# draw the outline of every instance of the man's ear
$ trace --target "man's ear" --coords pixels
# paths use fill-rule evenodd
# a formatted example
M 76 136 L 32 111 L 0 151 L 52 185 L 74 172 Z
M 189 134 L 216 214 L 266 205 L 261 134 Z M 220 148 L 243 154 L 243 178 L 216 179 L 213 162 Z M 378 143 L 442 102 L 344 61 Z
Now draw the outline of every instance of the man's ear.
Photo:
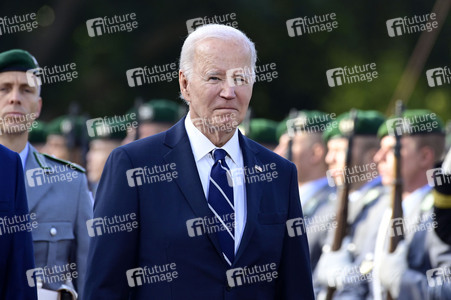
M 431 147 L 427 146 L 424 146 L 420 148 L 419 152 L 420 154 L 420 158 L 418 162 L 424 168 L 431 169 L 435 162 L 435 153 L 433 149 Z
M 313 164 L 322 163 L 322 160 L 323 162 L 327 151 L 326 147 L 322 145 L 319 143 L 314 143 L 311 148 L 312 153 L 312 157 L 311 157 Z
M 180 91 L 184 99 L 189 102 L 190 97 L 188 87 L 188 80 L 186 76 L 182 70 L 179 70 L 179 81 Z

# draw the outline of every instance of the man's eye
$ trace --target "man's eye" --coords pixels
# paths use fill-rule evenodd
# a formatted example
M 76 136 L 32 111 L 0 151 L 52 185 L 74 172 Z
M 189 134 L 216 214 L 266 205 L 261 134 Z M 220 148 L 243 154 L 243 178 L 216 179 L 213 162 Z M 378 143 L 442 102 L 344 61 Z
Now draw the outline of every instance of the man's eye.
M 234 78 L 234 81 L 240 83 L 247 83 L 247 82 L 246 78 L 241 76 L 238 76 Z
M 211 76 L 207 79 L 210 81 L 219 81 L 222 79 L 216 76 Z

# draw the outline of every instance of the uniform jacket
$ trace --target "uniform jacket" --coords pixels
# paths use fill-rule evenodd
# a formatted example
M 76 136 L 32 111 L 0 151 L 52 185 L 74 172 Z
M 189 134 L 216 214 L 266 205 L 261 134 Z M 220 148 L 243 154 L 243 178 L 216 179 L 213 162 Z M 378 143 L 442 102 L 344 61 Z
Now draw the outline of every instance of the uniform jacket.
M 30 213 L 35 213 L 39 226 L 32 232 L 34 246 L 36 267 L 51 269 L 48 274 L 53 275 L 52 267 L 59 274 L 71 273 L 71 276 L 66 276 L 62 279 L 69 277 L 73 279 L 72 283 L 79 294 L 83 291 L 83 284 L 87 266 L 87 255 L 90 239 L 87 232 L 86 221 L 92 218 L 92 198 L 87 186 L 87 180 L 83 169 L 70 163 L 38 153 L 36 149 L 30 145 L 30 150 L 25 165 L 26 188 Z M 56 291 L 65 282 L 46 277 L 42 287 Z M 73 265 L 67 266 L 68 263 Z
M 305 234 L 289 236 L 286 221 L 302 217 L 297 181 L 296 166 L 240 134 L 239 140 L 245 166 L 259 169 L 266 164 L 276 163 L 278 177 L 270 182 L 260 181 L 246 182 L 247 206 L 247 219 L 241 243 L 231 268 L 226 262 L 221 252 L 216 234 L 196 234 L 192 237 L 187 233 L 188 224 L 195 218 L 213 218 L 212 213 L 208 207 L 184 124 L 184 118 L 167 131 L 115 149 L 107 161 L 97 193 L 94 212 L 95 219 L 136 213 L 139 228 L 129 232 L 103 233 L 93 237 L 88 258 L 90 268 L 87 278 L 84 300 L 146 299 L 247 299 L 299 299 L 314 300 L 309 259 L 308 243 Z M 133 188 L 126 177 L 133 169 L 165 165 L 175 163 L 178 176 L 174 180 L 141 184 L 136 178 L 132 182 Z M 154 266 L 167 266 L 172 263 L 179 276 L 170 282 L 158 282 L 147 280 L 140 270 L 131 277 L 130 269 L 141 268 L 148 270 Z M 263 269 L 272 263 L 276 266 L 277 278 L 247 283 L 243 270 L 258 266 Z M 226 271 L 233 272 L 233 277 L 227 277 Z M 263 271 L 257 274 L 269 274 Z
M 316 192 L 307 202 L 303 209 L 306 221 L 307 234 L 308 238 L 312 270 L 314 270 L 322 253 L 322 249 L 327 240 L 328 232 L 334 230 L 336 223 L 336 216 L 335 218 L 336 210 L 335 204 L 336 196 L 336 189 L 327 185 Z

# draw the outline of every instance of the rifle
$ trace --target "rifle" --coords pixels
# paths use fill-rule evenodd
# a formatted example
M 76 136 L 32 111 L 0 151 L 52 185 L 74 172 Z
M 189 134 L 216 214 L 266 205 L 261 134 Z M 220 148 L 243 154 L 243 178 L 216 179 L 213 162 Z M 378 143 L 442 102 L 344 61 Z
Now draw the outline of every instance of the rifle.
M 140 123 L 141 125 L 140 109 L 143 104 L 143 100 L 141 97 L 137 97 L 134 102 L 134 106 L 136 113 L 136 118 L 137 126 L 135 129 L 135 135 L 134 139 L 135 141 L 139 139 L 140 138 L 139 129 Z
M 343 183 L 338 191 L 337 222 L 337 226 L 334 235 L 331 251 L 337 251 L 341 248 L 343 240 L 348 232 L 348 224 L 347 220 L 348 216 L 348 205 L 350 186 L 349 180 L 346 179 L 346 175 L 344 172 L 343 177 Z M 350 112 L 350 116 L 349 120 L 340 122 L 340 130 L 348 140 L 348 144 L 346 152 L 345 165 L 345 170 L 351 163 L 353 142 L 355 130 L 355 125 L 357 121 L 357 111 L 353 108 Z M 331 300 L 336 289 L 335 287 L 328 287 L 326 296 L 326 300 Z
M 392 213 L 390 221 L 391 233 L 393 233 L 390 238 L 389 245 L 389 253 L 393 253 L 396 249 L 399 242 L 403 239 L 404 231 L 403 226 L 396 226 L 396 232 L 395 229 L 395 222 L 400 219 L 403 225 L 402 217 L 403 219 L 402 200 L 402 179 L 400 169 L 401 171 L 401 134 L 398 130 L 394 130 L 395 137 L 396 141 L 394 149 L 394 178 L 392 191 L 391 198 L 391 203 Z M 402 118 L 403 112 L 403 103 L 400 99 L 396 103 L 396 114 L 395 112 L 397 118 Z M 393 299 L 389 292 L 387 294 L 387 300 L 393 300 Z M 399 229 L 400 233 L 397 235 Z
M 292 153 L 293 139 L 295 134 L 294 132 L 294 135 L 290 134 L 289 135 L 290 131 L 288 128 L 289 120 L 290 120 L 296 117 L 298 113 L 296 109 L 294 108 L 292 108 L 289 113 L 289 115 L 286 125 L 287 123 L 287 130 L 289 138 L 287 152 L 287 156 L 286 158 L 290 161 L 292 161 Z
M 64 124 L 62 130 L 63 136 L 67 137 L 66 138 L 66 145 L 69 150 L 69 159 L 71 162 L 82 163 L 77 158 L 77 154 L 75 150 L 77 146 L 77 135 L 76 131 L 77 123 L 77 118 L 79 114 L 79 104 L 76 102 L 71 102 L 69 106 L 68 120 L 69 124 Z

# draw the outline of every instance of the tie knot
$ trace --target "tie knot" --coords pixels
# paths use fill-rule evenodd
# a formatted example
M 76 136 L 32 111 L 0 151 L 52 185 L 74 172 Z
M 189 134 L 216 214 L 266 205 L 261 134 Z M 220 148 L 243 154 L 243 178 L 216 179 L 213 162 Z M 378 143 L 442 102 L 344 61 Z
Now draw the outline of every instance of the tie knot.
M 219 160 L 224 160 L 224 159 L 227 154 L 227 152 L 226 151 L 222 149 L 216 148 L 213 152 L 213 156 L 215 160 L 216 163 Z

